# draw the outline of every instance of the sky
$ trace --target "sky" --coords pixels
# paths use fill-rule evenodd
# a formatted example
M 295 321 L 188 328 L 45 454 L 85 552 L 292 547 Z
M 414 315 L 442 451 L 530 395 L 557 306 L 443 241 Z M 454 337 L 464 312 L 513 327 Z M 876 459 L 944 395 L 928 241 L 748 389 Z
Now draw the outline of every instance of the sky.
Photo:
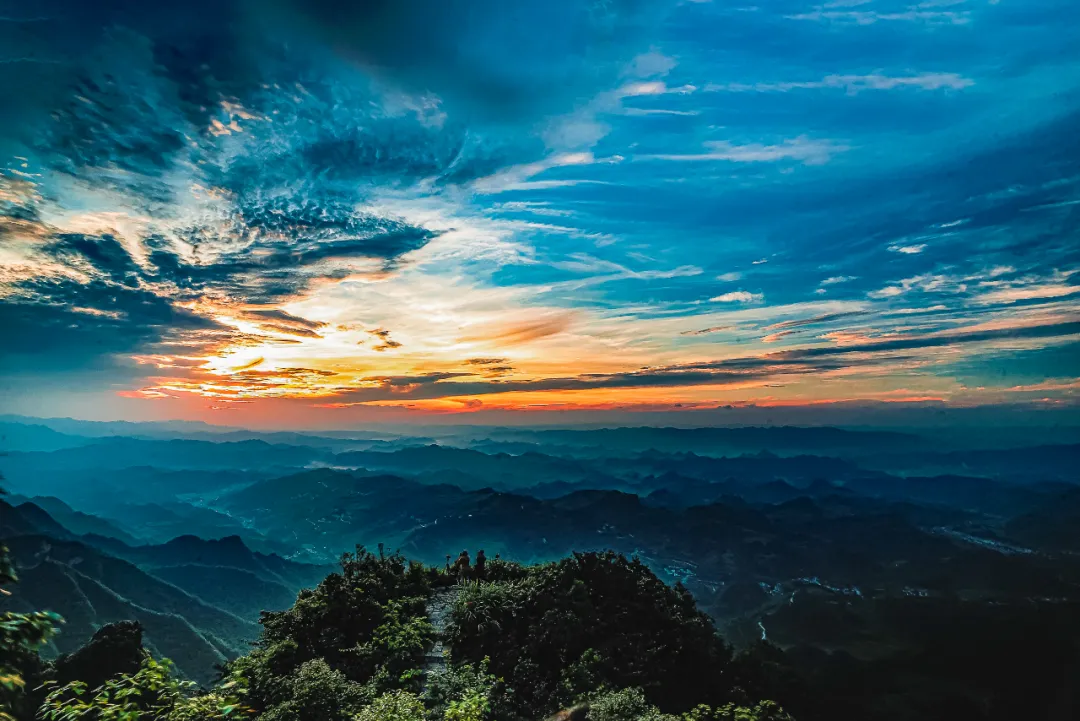
M 675 0 L 286 0 L 149 3 L 130 0 L 0 0 L 0 412 L 107 419 L 196 419 L 217 423 L 333 426 L 437 417 L 640 417 L 750 407 L 918 406 L 1011 409 L 1033 414 L 1077 408 L 1080 386 L 1080 62 L 1074 30 L 1080 23 L 1076 0 L 776 0 L 766 3 Z

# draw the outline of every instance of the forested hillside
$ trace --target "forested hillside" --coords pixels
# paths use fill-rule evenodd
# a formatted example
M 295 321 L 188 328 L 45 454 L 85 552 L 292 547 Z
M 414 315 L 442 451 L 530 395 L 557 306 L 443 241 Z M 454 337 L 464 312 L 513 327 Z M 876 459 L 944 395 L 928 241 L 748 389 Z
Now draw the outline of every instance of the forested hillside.
M 430 718 L 451 721 L 524 721 L 554 714 L 605 721 L 676 720 L 789 719 L 777 704 L 761 698 L 767 687 L 746 655 L 735 655 L 684 589 L 668 587 L 639 562 L 613 554 L 584 553 L 532 568 L 496 560 L 470 581 L 395 555 L 375 555 L 360 548 L 342 558 L 341 567 L 312 589 L 302 591 L 290 610 L 262 613 L 261 630 L 253 649 L 222 666 L 215 690 L 201 691 L 184 682 L 143 644 L 143 625 L 129 622 L 104 625 L 86 645 L 45 664 L 31 651 L 48 633 L 21 641 L 5 637 L 2 662 L 13 679 L 6 701 L 14 718 L 172 720 L 194 721 L 244 716 L 269 721 L 423 721 Z M 445 628 L 434 626 L 428 612 L 435 594 L 452 600 Z M 433 660 L 430 653 L 438 641 L 446 656 Z M 22 622 L 9 615 L 8 626 Z

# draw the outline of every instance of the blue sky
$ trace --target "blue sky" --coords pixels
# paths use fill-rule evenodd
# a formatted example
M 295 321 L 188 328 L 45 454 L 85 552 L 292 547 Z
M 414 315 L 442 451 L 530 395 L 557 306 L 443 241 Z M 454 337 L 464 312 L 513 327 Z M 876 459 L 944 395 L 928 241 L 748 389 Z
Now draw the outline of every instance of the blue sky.
M 1070 29 L 1080 26 L 1080 6 L 1064 0 L 812 3 L 451 1 L 192 3 L 168 10 L 136 2 L 5 3 L 0 18 L 0 89 L 9 105 L 0 124 L 0 320 L 10 341 L 0 360 L 9 411 L 94 417 L 295 418 L 301 423 L 344 424 L 382 417 L 503 410 L 690 411 L 745 404 L 791 406 L 841 401 L 1073 407 L 1080 383 L 1076 337 L 1080 334 L 1080 61 Z

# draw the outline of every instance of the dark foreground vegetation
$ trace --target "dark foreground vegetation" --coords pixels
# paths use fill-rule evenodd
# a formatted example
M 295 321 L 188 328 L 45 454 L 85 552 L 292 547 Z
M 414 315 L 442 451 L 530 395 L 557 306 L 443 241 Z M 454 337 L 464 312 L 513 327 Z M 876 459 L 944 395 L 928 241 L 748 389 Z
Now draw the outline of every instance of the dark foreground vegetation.
M 437 634 L 426 613 L 429 599 L 457 582 L 447 574 L 396 555 L 376 555 L 359 548 L 315 588 L 301 592 L 290 610 L 261 614 L 262 631 L 253 650 L 220 668 L 220 681 L 208 690 L 180 679 L 165 660 L 154 658 L 142 645 L 142 628 L 135 622 L 106 625 L 83 647 L 48 664 L 34 653 L 62 620 L 49 614 L 6 614 L 2 650 L 7 718 L 193 721 L 242 717 L 273 721 L 463 721 L 540 719 L 552 714 L 603 721 L 783 721 L 791 718 L 775 702 L 763 699 L 761 665 L 745 655 L 735 656 L 685 589 L 667 586 L 638 561 L 612 553 L 583 553 L 552 563 L 529 567 L 493 561 L 484 580 L 468 581 L 449 590 L 454 599 L 445 636 L 449 657 L 434 665 L 427 662 Z
M 873 664 L 844 654 L 820 654 L 807 659 L 762 642 L 734 652 L 684 588 L 663 583 L 642 562 L 613 553 L 579 553 L 555 562 L 531 566 L 497 560 L 489 563 L 483 578 L 459 584 L 453 576 L 395 554 L 372 554 L 359 547 L 315 588 L 302 591 L 289 610 L 261 614 L 262 631 L 252 650 L 216 669 L 217 682 L 199 688 L 145 648 L 138 622 L 105 625 L 84 647 L 46 663 L 35 652 L 62 621 L 49 613 L 5 614 L 0 652 L 7 719 L 198 721 L 249 717 L 266 721 L 522 721 L 553 718 L 604 721 L 774 721 L 847 718 L 994 719 L 1069 719 L 1075 706 L 1076 650 L 1058 624 L 1075 622 L 1076 614 L 1020 616 L 1007 609 L 926 607 L 907 620 L 923 651 L 904 659 Z M 431 659 L 438 633 L 427 612 L 435 594 L 453 599 L 443 636 L 447 658 Z M 928 673 L 947 680 L 930 684 Z M 993 629 L 991 643 L 979 635 Z

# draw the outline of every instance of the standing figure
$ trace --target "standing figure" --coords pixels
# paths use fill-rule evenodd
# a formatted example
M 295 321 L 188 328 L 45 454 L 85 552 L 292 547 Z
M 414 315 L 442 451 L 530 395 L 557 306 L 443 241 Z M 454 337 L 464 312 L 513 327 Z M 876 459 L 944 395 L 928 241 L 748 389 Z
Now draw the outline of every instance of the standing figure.
M 470 557 L 467 550 L 463 550 L 459 555 L 455 563 L 455 567 L 457 571 L 459 583 L 463 583 L 468 580 L 470 572 Z
M 486 558 L 484 550 L 480 549 L 477 554 L 475 565 L 475 576 L 477 580 L 484 580 L 485 574 L 485 570 Z
M 446 553 L 445 572 L 447 576 L 451 575 L 451 566 L 450 561 L 451 555 Z

